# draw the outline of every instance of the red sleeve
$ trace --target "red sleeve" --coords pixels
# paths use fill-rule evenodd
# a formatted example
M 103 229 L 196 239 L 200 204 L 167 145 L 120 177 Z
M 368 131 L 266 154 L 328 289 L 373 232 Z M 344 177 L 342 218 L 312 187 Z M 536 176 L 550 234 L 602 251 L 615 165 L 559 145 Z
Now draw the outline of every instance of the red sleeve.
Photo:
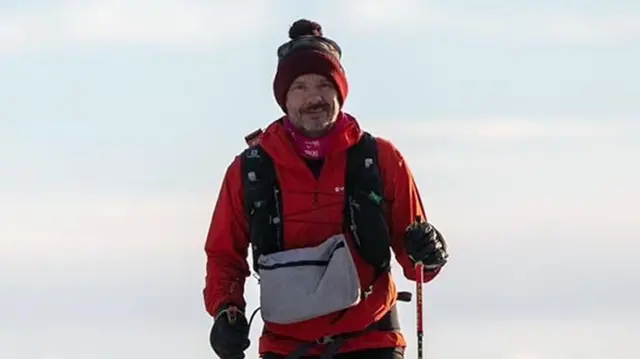
M 384 196 L 387 201 L 388 219 L 392 240 L 392 248 L 396 259 L 402 267 L 405 278 L 412 281 L 416 281 L 415 269 L 405 250 L 404 235 L 406 228 L 413 223 L 418 215 L 426 221 L 426 215 L 414 177 L 404 158 L 397 148 L 388 140 L 378 138 L 379 154 L 379 159 L 384 185 Z M 431 281 L 439 273 L 440 269 L 433 271 L 425 271 L 423 283 Z
M 221 306 L 225 304 L 233 304 L 241 308 L 245 308 L 244 289 L 246 278 L 251 274 L 247 260 L 249 243 L 247 220 L 243 211 L 243 204 L 242 185 L 240 169 L 240 158 L 236 157 L 228 168 L 221 186 L 210 224 L 205 246 L 206 260 L 206 268 L 205 287 L 203 291 L 205 306 L 208 313 L 214 316 Z

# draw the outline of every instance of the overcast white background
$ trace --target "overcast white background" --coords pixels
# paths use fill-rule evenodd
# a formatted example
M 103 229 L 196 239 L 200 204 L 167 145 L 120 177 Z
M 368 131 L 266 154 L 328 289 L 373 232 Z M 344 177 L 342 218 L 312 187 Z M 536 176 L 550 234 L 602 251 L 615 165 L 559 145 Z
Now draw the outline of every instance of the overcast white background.
M 4 359 L 216 358 L 208 346 L 210 319 L 204 310 L 201 292 L 204 282 L 204 239 L 222 176 L 233 156 L 243 149 L 243 135 L 281 115 L 271 93 L 276 47 L 287 39 L 288 26 L 301 16 L 317 20 L 342 47 L 351 87 L 346 109 L 358 117 L 365 128 L 394 141 L 405 154 L 417 178 L 431 221 L 443 230 L 450 243 L 451 262 L 438 279 L 425 287 L 426 352 L 429 359 L 635 359 L 640 357 L 640 243 L 640 165 L 640 95 L 640 3 L 628 0 L 550 1 L 330 1 L 304 4 L 292 1 L 243 1 L 113 0 L 0 0 L 0 357 Z M 410 345 L 407 358 L 415 358 L 414 305 L 402 304 L 402 319 Z M 251 308 L 258 306 L 256 280 L 249 279 L 246 293 Z M 401 288 L 413 291 L 413 286 L 397 275 Z M 262 324 L 260 320 L 251 330 L 254 342 Z M 255 358 L 256 347 L 252 345 L 247 358 Z

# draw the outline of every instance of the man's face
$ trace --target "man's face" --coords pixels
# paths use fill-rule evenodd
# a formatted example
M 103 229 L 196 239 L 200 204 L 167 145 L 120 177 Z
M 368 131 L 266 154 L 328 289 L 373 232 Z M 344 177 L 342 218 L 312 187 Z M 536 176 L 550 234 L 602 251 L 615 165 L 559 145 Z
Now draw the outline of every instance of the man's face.
M 296 78 L 289 89 L 287 95 L 287 101 L 286 106 L 289 118 L 293 125 L 308 137 L 320 137 L 330 130 L 337 118 L 340 109 L 337 91 L 332 82 L 323 76 L 316 74 L 305 74 Z

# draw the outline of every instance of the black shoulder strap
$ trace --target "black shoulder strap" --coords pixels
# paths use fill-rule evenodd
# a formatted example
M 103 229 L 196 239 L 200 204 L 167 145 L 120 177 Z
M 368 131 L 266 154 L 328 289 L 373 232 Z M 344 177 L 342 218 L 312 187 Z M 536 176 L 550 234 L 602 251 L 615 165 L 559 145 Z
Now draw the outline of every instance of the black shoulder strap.
M 364 132 L 359 142 L 348 149 L 347 166 L 345 189 L 347 193 L 351 193 L 354 189 L 356 185 L 361 190 L 365 190 L 372 199 L 381 204 L 383 199 L 382 196 L 383 187 L 380 170 L 378 162 L 378 151 L 377 142 L 374 136 L 367 132 Z
M 368 132 L 364 132 L 360 141 L 349 149 L 348 153 L 345 183 L 345 223 L 352 234 L 364 259 L 380 271 L 388 269 L 390 264 L 390 245 L 391 241 L 388 227 L 386 221 L 385 206 L 382 177 L 378 160 L 378 148 L 376 138 Z
M 281 218 L 282 209 L 281 196 L 273 161 L 266 151 L 258 144 L 247 148 L 241 155 L 241 160 L 244 194 L 244 209 L 248 219 L 250 240 L 252 247 L 254 269 L 257 273 L 257 260 L 260 255 L 279 251 L 282 245 L 283 222 Z

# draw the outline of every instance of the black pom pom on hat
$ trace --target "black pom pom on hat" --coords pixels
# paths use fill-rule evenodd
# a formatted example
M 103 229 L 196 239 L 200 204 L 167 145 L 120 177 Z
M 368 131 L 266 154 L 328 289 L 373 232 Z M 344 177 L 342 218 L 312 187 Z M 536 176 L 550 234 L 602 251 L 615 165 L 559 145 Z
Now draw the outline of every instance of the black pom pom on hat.
M 293 23 L 289 30 L 289 38 L 293 40 L 299 37 L 312 35 L 313 36 L 323 36 L 321 24 L 307 19 L 299 19 Z

